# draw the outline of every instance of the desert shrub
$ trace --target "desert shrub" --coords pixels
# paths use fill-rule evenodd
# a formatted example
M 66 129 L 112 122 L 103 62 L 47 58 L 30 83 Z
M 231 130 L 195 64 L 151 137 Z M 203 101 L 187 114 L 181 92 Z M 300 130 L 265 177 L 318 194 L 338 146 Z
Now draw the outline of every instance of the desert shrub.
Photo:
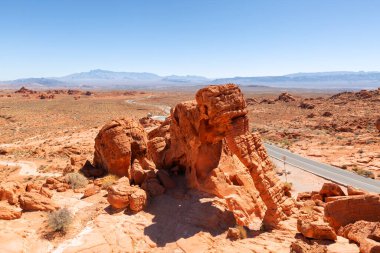
M 73 172 L 74 173 L 69 173 L 65 175 L 65 181 L 74 189 L 81 188 L 85 187 L 88 183 L 88 181 L 86 177 L 79 173 Z
M 363 176 L 364 177 L 375 179 L 375 176 L 373 172 L 367 170 L 361 169 L 358 169 L 354 170 L 355 172 L 356 173 L 359 175 Z
M 286 196 L 291 197 L 291 191 L 293 187 L 293 184 L 290 182 L 286 182 L 284 183 L 283 184 L 283 189 Z
M 294 185 L 290 182 L 286 182 L 283 184 L 283 188 L 285 192 L 290 192 L 292 190 L 293 186 Z
M 106 175 L 105 177 L 101 178 L 102 186 L 103 189 L 106 189 L 120 178 L 116 175 L 110 174 Z
M 236 225 L 237 230 L 238 229 L 240 234 L 240 238 L 243 239 L 247 238 L 247 232 L 244 226 Z
M 67 208 L 64 208 L 59 210 L 51 212 L 48 216 L 48 224 L 50 228 L 54 231 L 66 231 L 72 222 L 73 218 L 72 214 L 71 213 Z

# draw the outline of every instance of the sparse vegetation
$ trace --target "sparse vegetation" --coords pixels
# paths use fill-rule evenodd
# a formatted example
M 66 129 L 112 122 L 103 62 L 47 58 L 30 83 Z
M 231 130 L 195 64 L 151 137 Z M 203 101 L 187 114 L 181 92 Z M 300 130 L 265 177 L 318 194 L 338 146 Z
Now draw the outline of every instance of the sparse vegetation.
M 240 234 L 240 238 L 243 239 L 247 238 L 247 232 L 244 226 L 236 225 L 237 230 L 238 229 Z
M 74 173 L 70 173 L 66 174 L 65 179 L 66 182 L 74 189 L 82 188 L 86 186 L 88 183 L 88 181 L 86 177 L 79 173 L 73 172 Z
M 294 185 L 290 182 L 286 182 L 283 184 L 283 188 L 285 192 L 290 192 L 292 190 L 293 186 Z
M 107 175 L 101 179 L 102 183 L 102 188 L 105 189 L 106 189 L 120 178 L 120 177 L 117 176 L 112 174 L 109 174 Z
M 73 216 L 70 211 L 66 208 L 64 208 L 59 210 L 51 212 L 48 216 L 48 224 L 51 229 L 55 232 L 60 231 L 64 232 L 67 231 L 68 227 L 69 227 L 73 220 Z
M 371 171 L 366 170 L 358 168 L 354 168 L 353 170 L 356 174 L 369 178 L 375 179 L 375 176 L 373 172 Z

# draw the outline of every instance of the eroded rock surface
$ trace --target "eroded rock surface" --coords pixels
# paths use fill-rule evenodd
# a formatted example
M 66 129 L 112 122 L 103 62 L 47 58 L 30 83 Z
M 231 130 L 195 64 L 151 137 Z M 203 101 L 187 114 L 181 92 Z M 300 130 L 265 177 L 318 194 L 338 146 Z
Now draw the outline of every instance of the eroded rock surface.
M 217 86 L 209 86 L 198 91 L 196 95 L 196 101 L 189 101 L 178 104 L 171 113 L 171 117 L 161 126 L 150 133 L 148 145 L 152 158 L 159 167 L 169 169 L 177 166 L 185 170 L 188 186 L 226 199 L 238 222 L 242 225 L 251 224 L 258 220 L 264 219 L 265 225 L 274 226 L 292 212 L 293 201 L 286 197 L 281 183 L 275 174 L 272 166 L 259 135 L 249 132 L 246 103 L 242 93 L 236 85 L 229 84 Z
M 338 199 L 330 202 L 326 204 L 325 211 L 325 217 L 332 227 L 336 229 L 351 223 L 362 220 L 376 222 L 380 222 L 380 195 L 359 195 L 357 196 L 349 196 Z
M 340 234 L 345 237 L 359 244 L 361 252 L 366 253 L 380 252 L 380 222 L 358 221 L 354 223 L 341 228 L 339 231 Z

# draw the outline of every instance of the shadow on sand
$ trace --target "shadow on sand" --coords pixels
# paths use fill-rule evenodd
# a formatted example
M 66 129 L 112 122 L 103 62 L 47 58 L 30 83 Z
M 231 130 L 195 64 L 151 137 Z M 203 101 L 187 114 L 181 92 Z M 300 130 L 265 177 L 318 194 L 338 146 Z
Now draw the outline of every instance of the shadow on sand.
M 160 247 L 164 246 L 168 243 L 174 242 L 182 238 L 189 238 L 202 231 L 207 232 L 214 236 L 224 233 L 228 228 L 236 225 L 232 212 L 226 210 L 216 201 L 212 201 L 213 196 L 194 190 L 187 191 L 182 187 L 178 187 L 164 194 L 152 199 L 145 211 L 155 216 L 153 220 L 154 223 L 144 229 L 144 234 L 150 237 L 150 239 Z

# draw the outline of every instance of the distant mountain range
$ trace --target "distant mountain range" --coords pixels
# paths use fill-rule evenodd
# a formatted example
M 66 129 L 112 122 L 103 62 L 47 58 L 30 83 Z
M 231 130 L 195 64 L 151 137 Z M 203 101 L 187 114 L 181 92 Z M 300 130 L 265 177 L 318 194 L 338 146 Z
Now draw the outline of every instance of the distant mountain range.
M 178 86 L 186 86 L 231 83 L 235 83 L 244 86 L 260 86 L 316 89 L 368 89 L 380 87 L 380 72 L 329 72 L 307 73 L 300 73 L 278 76 L 244 77 L 238 77 L 211 79 L 205 77 L 189 75 L 183 76 L 172 75 L 170 76 L 160 76 L 152 73 L 142 72 L 117 72 L 98 69 L 87 72 L 77 73 L 61 77 L 33 78 L 27 78 L 0 82 L 0 87 L 13 88 L 20 86 L 28 86 L 38 88 L 68 87 L 101 88 L 111 89 L 124 88 L 140 88 Z

